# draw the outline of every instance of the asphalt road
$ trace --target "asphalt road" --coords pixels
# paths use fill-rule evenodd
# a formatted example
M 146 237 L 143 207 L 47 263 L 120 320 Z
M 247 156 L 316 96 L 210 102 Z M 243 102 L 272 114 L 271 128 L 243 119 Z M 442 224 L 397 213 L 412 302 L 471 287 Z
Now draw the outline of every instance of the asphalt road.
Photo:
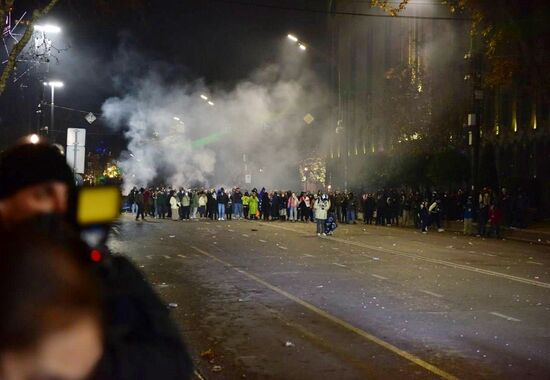
M 438 378 L 451 379 L 550 379 L 550 253 L 547 246 L 466 237 L 449 233 L 431 233 L 423 235 L 409 229 L 368 226 L 339 226 L 334 237 L 320 238 L 314 235 L 315 224 L 240 221 L 180 222 L 152 220 L 137 223 L 127 214 L 116 227 L 110 242 L 113 251 L 127 255 L 137 263 L 167 303 L 177 303 L 171 313 L 179 325 L 197 364 L 197 377 L 209 379 L 422 379 Z

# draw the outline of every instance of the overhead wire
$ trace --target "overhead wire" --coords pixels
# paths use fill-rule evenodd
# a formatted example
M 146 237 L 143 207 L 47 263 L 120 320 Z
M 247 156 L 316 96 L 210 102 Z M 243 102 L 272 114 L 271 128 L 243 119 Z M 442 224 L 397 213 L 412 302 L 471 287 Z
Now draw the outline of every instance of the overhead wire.
M 254 7 L 259 8 L 273 9 L 287 11 L 304 12 L 330 15 L 351 16 L 364 17 L 385 18 L 404 19 L 427 20 L 456 21 L 471 21 L 471 18 L 463 17 L 439 16 L 423 16 L 401 15 L 378 14 L 346 11 L 332 11 L 300 7 L 286 6 L 262 3 L 254 3 L 246 1 L 236 0 L 210 0 L 208 1 L 219 3 Z

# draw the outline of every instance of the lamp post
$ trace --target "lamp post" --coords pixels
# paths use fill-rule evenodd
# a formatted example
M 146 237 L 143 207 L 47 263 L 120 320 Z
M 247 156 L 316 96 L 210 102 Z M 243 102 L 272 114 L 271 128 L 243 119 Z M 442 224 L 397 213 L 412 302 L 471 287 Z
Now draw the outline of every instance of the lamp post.
M 63 82 L 59 81 L 50 81 L 48 82 L 44 82 L 44 86 L 49 86 L 51 89 L 51 101 L 50 122 L 50 130 L 52 131 L 56 130 L 54 128 L 55 96 L 55 88 L 61 88 L 64 86 Z

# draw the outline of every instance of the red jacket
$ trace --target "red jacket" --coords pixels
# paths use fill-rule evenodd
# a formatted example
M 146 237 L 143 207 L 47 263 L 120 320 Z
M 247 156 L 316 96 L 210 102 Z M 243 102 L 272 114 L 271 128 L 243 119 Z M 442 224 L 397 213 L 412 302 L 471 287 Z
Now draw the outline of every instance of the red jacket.
M 497 225 L 501 223 L 502 219 L 502 213 L 500 209 L 495 207 L 489 210 L 489 220 L 490 224 L 495 225 Z

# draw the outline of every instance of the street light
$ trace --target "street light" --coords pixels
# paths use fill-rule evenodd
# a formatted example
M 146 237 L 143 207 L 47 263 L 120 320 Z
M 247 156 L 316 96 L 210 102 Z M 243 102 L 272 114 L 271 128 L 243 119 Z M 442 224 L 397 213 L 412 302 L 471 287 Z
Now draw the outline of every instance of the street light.
M 49 24 L 45 24 L 47 25 L 34 25 L 34 30 L 39 32 L 46 33 L 59 33 L 61 32 L 61 28 L 57 26 Z
M 214 102 L 210 101 L 208 101 L 208 103 L 210 106 L 214 106 Z
M 40 140 L 39 136 L 36 134 L 31 134 L 29 138 L 29 142 L 32 144 L 38 144 L 38 143 Z
M 206 95 L 202 94 L 199 96 L 204 100 L 208 100 L 208 97 Z
M 50 123 L 50 130 L 54 131 L 54 122 L 55 92 L 55 88 L 61 88 L 64 86 L 63 82 L 59 81 L 51 81 L 47 82 L 44 82 L 44 86 L 49 86 L 51 89 L 51 109 L 50 116 L 51 118 Z
M 304 51 L 306 50 L 306 46 L 304 44 L 300 43 L 298 45 L 300 50 Z
M 180 121 L 180 118 L 176 116 L 175 116 L 172 118 L 176 121 Z
M 287 38 L 295 42 L 298 42 L 298 38 L 291 34 L 289 34 L 288 33 Z

